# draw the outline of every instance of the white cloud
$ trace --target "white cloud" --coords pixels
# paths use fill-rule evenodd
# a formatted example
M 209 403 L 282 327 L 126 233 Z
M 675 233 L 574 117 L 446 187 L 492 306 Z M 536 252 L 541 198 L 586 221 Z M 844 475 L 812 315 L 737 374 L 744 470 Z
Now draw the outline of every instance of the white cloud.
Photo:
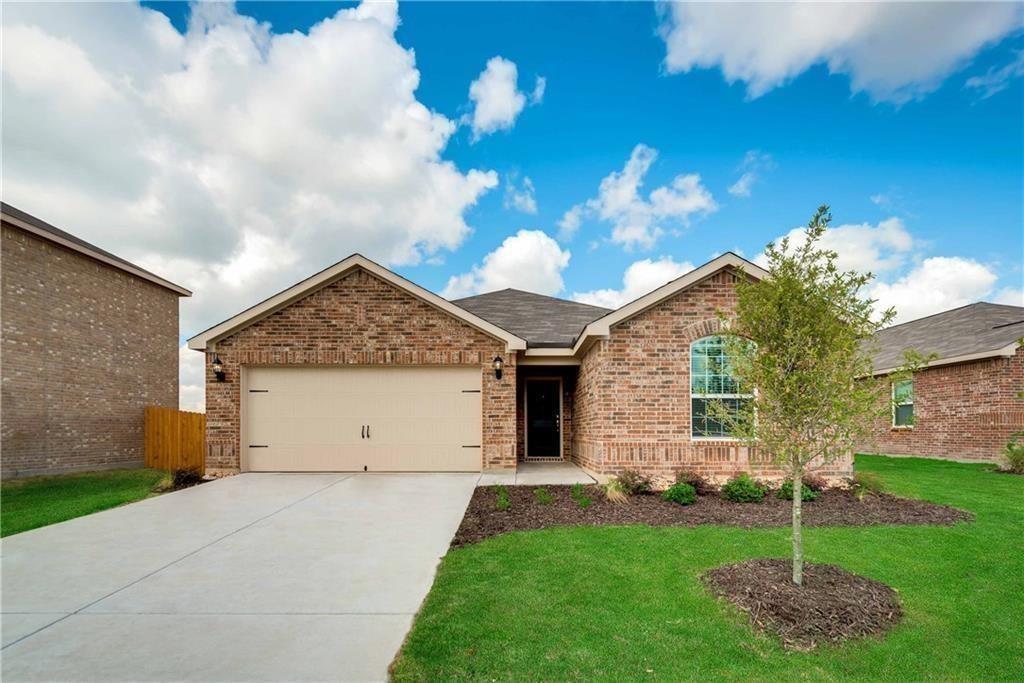
M 1000 67 L 991 67 L 984 75 L 968 78 L 965 82 L 965 87 L 979 91 L 979 99 L 986 99 L 1008 88 L 1012 79 L 1024 76 L 1024 50 L 1017 50 L 1013 60 Z
M 572 237 L 584 217 L 592 216 L 612 224 L 611 241 L 627 248 L 652 248 L 663 232 L 663 224 L 670 222 L 687 224 L 693 214 L 708 214 L 717 210 L 718 206 L 709 190 L 703 185 L 699 174 L 679 174 L 667 185 L 658 187 L 645 199 L 639 194 L 645 177 L 657 157 L 657 150 L 640 143 L 633 150 L 622 171 L 609 174 L 601 181 L 597 196 L 569 210 L 559 224 L 562 236 Z
M 196 412 L 205 412 L 205 354 L 188 348 L 184 343 L 179 349 L 179 409 Z
M 687 72 L 695 68 L 720 68 L 728 82 L 744 81 L 749 97 L 756 98 L 792 79 L 813 66 L 823 63 L 831 72 L 849 75 L 851 91 L 868 93 L 874 100 L 902 103 L 935 90 L 944 78 L 970 60 L 983 47 L 1024 26 L 1024 12 L 1020 3 L 1005 2 L 936 3 L 928 2 L 892 3 L 847 2 L 827 3 L 702 3 L 672 2 L 658 5 L 661 18 L 660 33 L 666 45 L 665 67 L 670 73 Z
M 528 96 L 518 89 L 518 70 L 515 63 L 500 56 L 495 56 L 488 61 L 484 70 L 471 84 L 469 90 L 469 98 L 473 103 L 472 113 L 466 117 L 472 128 L 474 142 L 487 134 L 512 128 L 517 118 L 527 104 Z M 538 75 L 533 90 L 529 97 L 529 104 L 537 104 L 542 101 L 546 88 L 546 79 Z
M 517 184 L 517 174 L 508 174 L 505 180 L 505 187 L 504 208 L 509 209 L 515 209 L 524 213 L 535 215 L 538 210 L 535 194 L 535 188 L 533 182 L 528 176 L 524 176 L 522 182 Z
M 585 207 L 582 205 L 575 205 L 567 211 L 565 213 L 558 223 L 559 231 L 558 236 L 561 241 L 570 241 L 578 230 L 581 224 Z
M 837 252 L 837 264 L 844 270 L 868 271 L 876 273 L 890 271 L 904 264 L 914 245 L 914 240 L 901 219 L 894 217 L 882 221 L 874 226 L 869 223 L 840 225 L 829 229 L 819 243 L 821 247 Z M 784 237 L 788 237 L 792 249 L 805 243 L 805 227 L 791 229 Z M 766 268 L 768 261 L 762 252 L 754 258 L 754 262 Z
M 876 281 L 867 293 L 878 302 L 875 309 L 882 311 L 895 306 L 897 313 L 896 322 L 904 322 L 981 300 L 990 294 L 997 279 L 996 274 L 988 267 L 971 259 L 956 257 L 931 257 L 924 260 L 905 275 L 890 283 Z
M 556 294 L 563 289 L 562 271 L 568 266 L 571 255 L 569 251 L 561 249 L 556 241 L 541 231 L 522 230 L 505 239 L 499 247 L 485 256 L 481 265 L 474 266 L 470 272 L 451 277 L 442 293 L 445 298 L 452 299 L 508 288 L 513 288 L 548 295 Z
M 1005 304 L 1024 307 L 1024 289 L 1007 287 L 998 290 L 992 300 L 994 303 Z
M 694 268 L 690 262 L 676 262 L 670 257 L 664 257 L 658 260 L 646 259 L 634 262 L 628 267 L 623 276 L 623 287 L 619 289 L 602 289 L 585 292 L 577 292 L 572 295 L 573 299 L 580 302 L 612 309 L 616 309 L 685 274 Z
M 749 150 L 738 168 L 742 173 L 735 183 L 728 188 L 728 192 L 734 196 L 746 198 L 751 195 L 753 185 L 759 180 L 762 174 L 775 168 L 775 162 L 771 156 L 758 150 Z
M 457 123 L 419 103 L 415 96 L 420 80 L 413 53 L 395 41 L 396 5 L 376 2 L 341 10 L 304 33 L 273 34 L 271 27 L 239 14 L 230 3 L 193 4 L 188 29 L 183 35 L 159 12 L 132 4 L 9 4 L 3 9 L 4 200 L 192 289 L 196 296 L 182 301 L 182 332 L 190 335 L 356 250 L 389 265 L 414 264 L 460 246 L 470 231 L 463 215 L 499 180 L 493 171 L 462 171 L 442 156 Z

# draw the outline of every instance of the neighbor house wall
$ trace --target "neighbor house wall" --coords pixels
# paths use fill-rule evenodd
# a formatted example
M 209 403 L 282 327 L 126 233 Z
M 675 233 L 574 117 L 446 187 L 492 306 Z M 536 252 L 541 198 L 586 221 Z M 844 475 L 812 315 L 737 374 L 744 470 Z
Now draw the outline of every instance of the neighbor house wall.
M 632 468 L 657 477 L 669 477 L 682 468 L 721 479 L 739 472 L 751 472 L 764 477 L 782 476 L 767 456 L 736 441 L 700 440 L 691 437 L 690 406 L 690 345 L 695 340 L 720 332 L 719 312 L 735 309 L 737 273 L 724 269 L 642 313 L 613 327 L 608 338 L 597 341 L 582 358 L 576 387 L 572 457 L 580 466 L 605 475 Z M 852 468 L 852 459 L 847 457 L 817 471 L 828 476 L 847 476 Z
M 1024 349 L 1019 348 L 1014 356 L 993 358 L 967 363 L 928 368 L 914 374 L 914 424 L 912 428 L 894 428 L 891 420 L 889 391 L 883 392 L 879 406 L 880 417 L 876 422 L 870 438 L 859 446 L 858 452 L 993 462 L 1001 460 L 1001 452 L 1013 432 L 1024 430 L 1024 400 L 1018 396 L 1024 389 Z M 882 380 L 890 387 L 888 378 Z
M 141 465 L 143 460 L 143 416 L 145 405 L 178 407 L 178 294 L 39 237 L 5 222 L 2 226 L 2 416 L 0 455 L 2 477 L 10 477 Z
M 514 354 L 506 352 L 504 343 L 363 270 L 358 269 L 228 337 L 217 341 L 206 354 L 207 469 L 236 470 L 240 467 L 240 369 L 244 366 L 335 365 L 454 365 L 479 367 L 482 375 L 483 442 L 481 452 L 483 469 L 515 468 L 516 428 L 516 366 Z M 226 381 L 217 383 L 210 364 L 215 353 L 225 365 Z M 491 362 L 497 354 L 506 360 L 502 380 L 496 380 Z

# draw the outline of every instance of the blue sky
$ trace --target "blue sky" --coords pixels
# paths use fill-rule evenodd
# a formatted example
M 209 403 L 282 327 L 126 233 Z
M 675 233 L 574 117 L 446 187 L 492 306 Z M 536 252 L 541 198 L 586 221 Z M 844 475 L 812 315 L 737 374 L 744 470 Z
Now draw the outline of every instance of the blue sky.
M 511 285 L 613 306 L 729 249 L 754 259 L 765 244 L 804 223 L 819 203 L 831 203 L 838 227 L 833 245 L 849 266 L 879 271 L 874 295 L 909 319 L 978 299 L 1021 303 L 1024 242 L 1024 33 L 1021 7 L 1010 3 L 798 6 L 653 5 L 642 3 L 403 3 L 395 12 L 380 4 L 355 11 L 350 3 L 242 3 L 200 8 L 181 3 L 17 7 L 4 15 L 4 199 L 192 288 L 197 295 L 182 305 L 182 338 L 358 250 L 435 291 L 454 296 Z M 575 206 L 582 220 L 573 235 L 559 226 Z M 473 82 L 495 85 L 472 96 Z M 481 124 L 487 105 L 497 113 Z

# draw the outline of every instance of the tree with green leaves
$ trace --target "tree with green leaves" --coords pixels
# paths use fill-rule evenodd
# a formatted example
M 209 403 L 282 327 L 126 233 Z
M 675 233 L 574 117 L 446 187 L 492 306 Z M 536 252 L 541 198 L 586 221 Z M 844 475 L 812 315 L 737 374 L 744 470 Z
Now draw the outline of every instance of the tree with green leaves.
M 824 464 L 852 453 L 855 443 L 866 437 L 887 402 L 882 399 L 886 384 L 872 377 L 871 345 L 874 333 L 892 320 L 896 312 L 891 309 L 879 314 L 864 290 L 873 278 L 872 274 L 841 270 L 836 264 L 837 254 L 820 246 L 832 218 L 828 206 L 821 206 L 807 225 L 802 242 L 792 243 L 787 237 L 766 247 L 768 277 L 762 280 L 740 277 L 735 310 L 723 314 L 725 357 L 733 378 L 753 396 L 747 401 L 714 404 L 710 409 L 734 436 L 771 455 L 793 482 L 792 519 L 793 582 L 801 586 L 803 578 L 802 503 L 803 478 L 808 467 Z

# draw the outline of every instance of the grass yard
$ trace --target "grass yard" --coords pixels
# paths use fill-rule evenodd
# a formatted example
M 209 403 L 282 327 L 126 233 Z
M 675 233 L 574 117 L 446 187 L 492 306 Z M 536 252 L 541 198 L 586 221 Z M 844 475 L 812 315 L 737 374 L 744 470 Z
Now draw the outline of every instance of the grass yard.
M 152 494 L 155 487 L 168 481 L 169 473 L 151 469 L 125 469 L 30 478 L 4 481 L 0 487 L 0 535 L 6 536 L 70 519 L 142 499 Z
M 705 569 L 758 556 L 788 556 L 788 529 L 607 527 L 551 529 L 502 535 L 449 553 L 393 669 L 395 680 L 666 680 L 693 679 L 1024 680 L 1024 477 L 989 472 L 988 466 L 859 455 L 856 467 L 881 475 L 892 493 L 948 504 L 975 512 L 977 521 L 948 527 L 804 528 L 807 561 L 831 563 L 890 585 L 901 594 L 905 620 L 883 639 L 861 640 L 808 652 L 787 652 L 770 637 L 755 635 L 739 612 L 709 596 L 697 578 Z

